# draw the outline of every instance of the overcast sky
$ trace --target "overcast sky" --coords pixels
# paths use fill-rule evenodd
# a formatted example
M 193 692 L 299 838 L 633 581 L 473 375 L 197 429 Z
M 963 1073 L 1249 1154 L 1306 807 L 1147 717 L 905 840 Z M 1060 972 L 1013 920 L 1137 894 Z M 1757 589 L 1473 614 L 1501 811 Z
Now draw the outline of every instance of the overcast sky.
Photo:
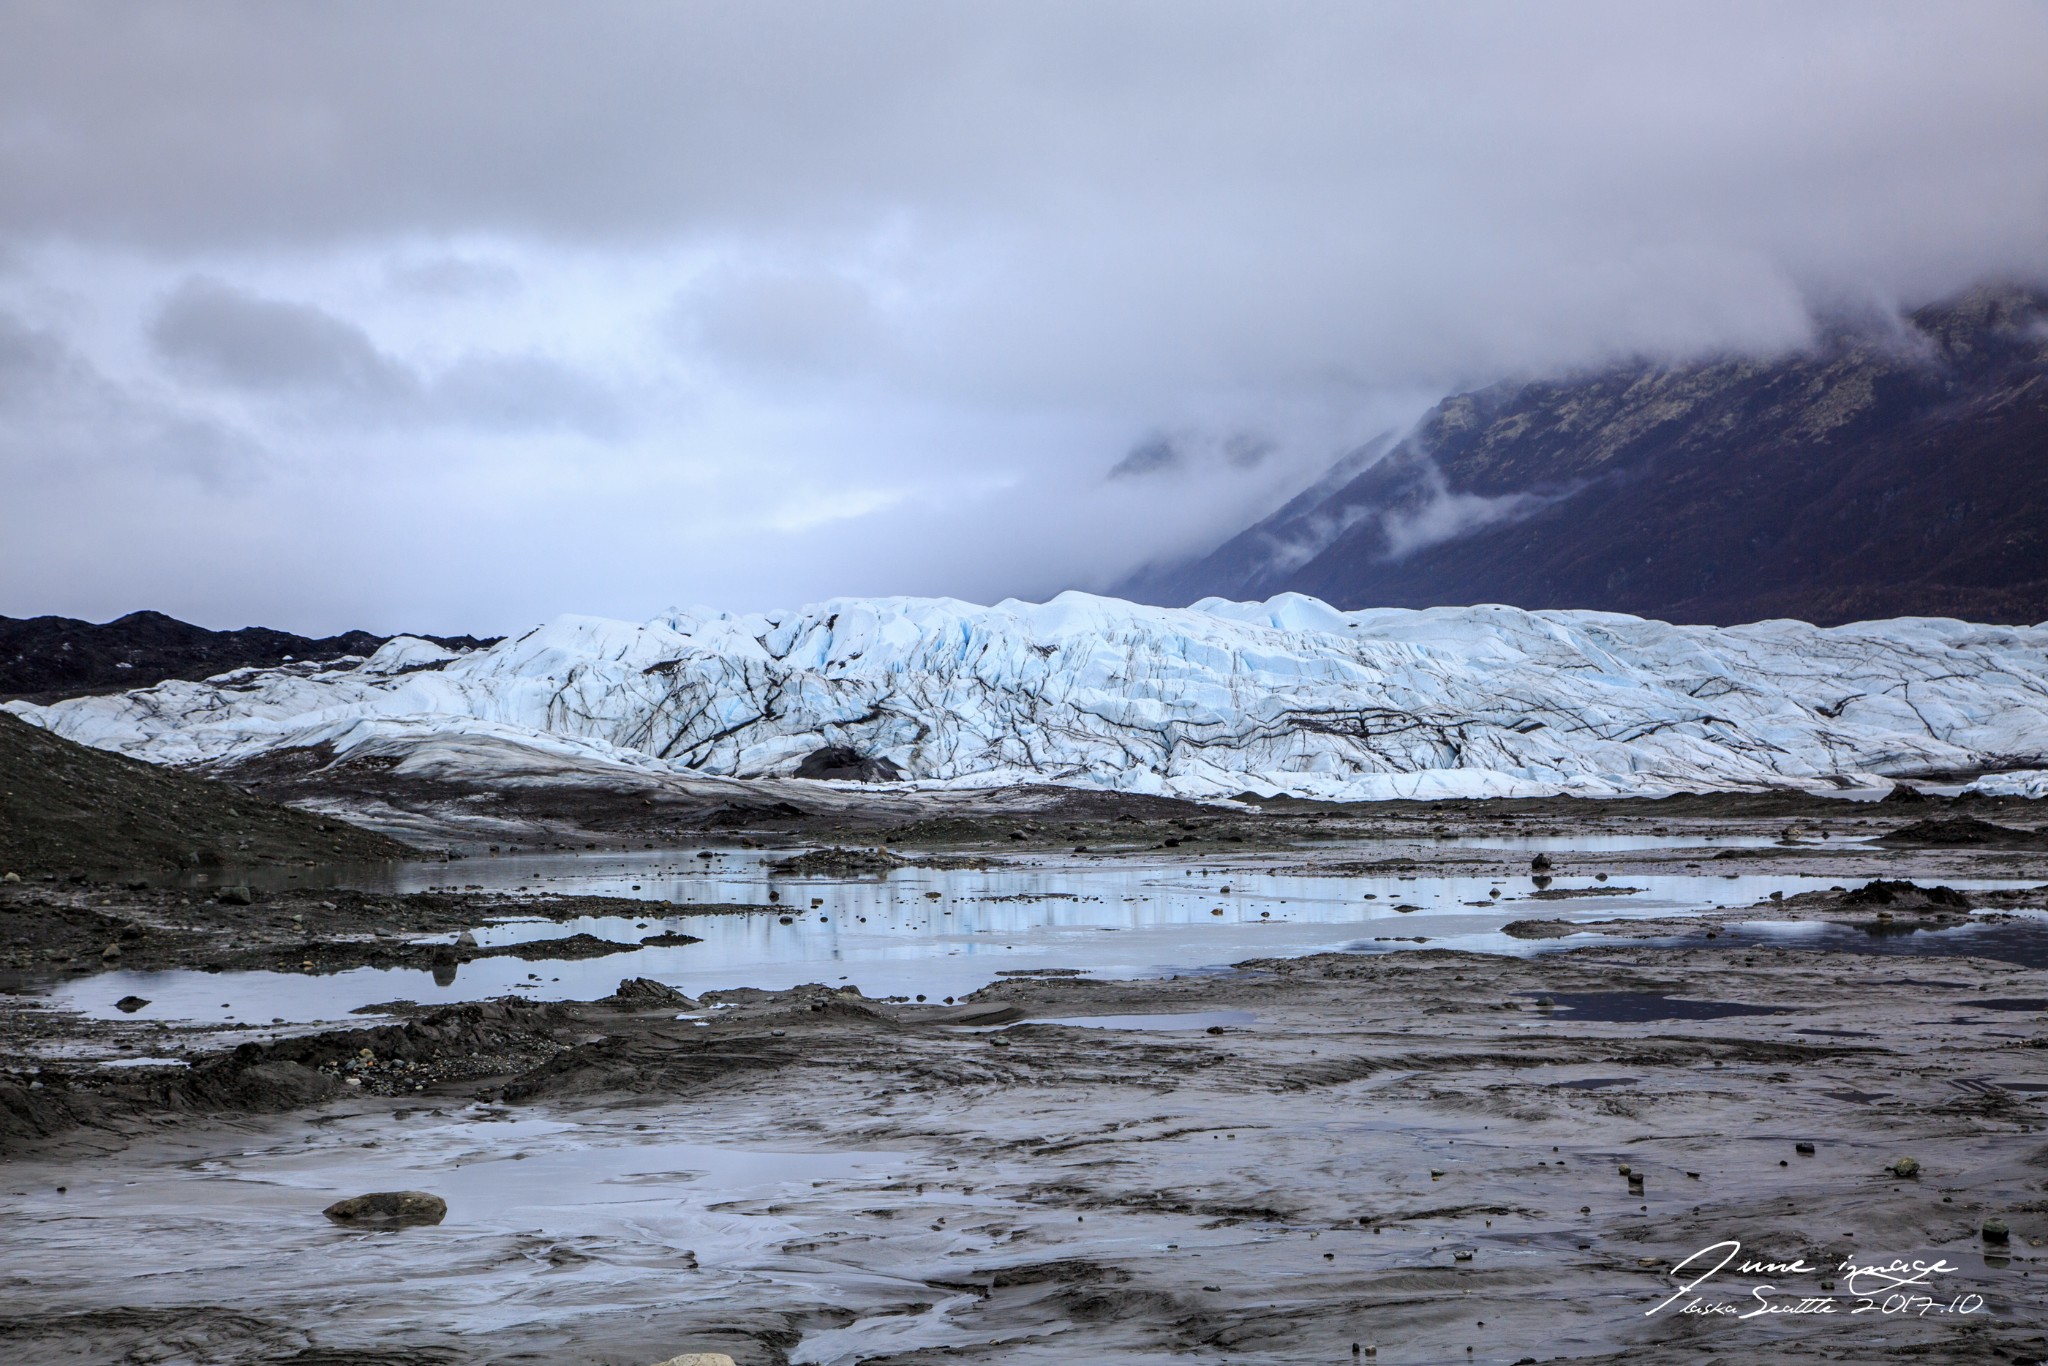
M 1630 355 L 1796 347 L 1816 305 L 1917 303 L 1991 275 L 2048 278 L 2048 7 L 2038 3 L 1480 4 L 927 3 L 136 3 L 0 5 L 0 614 L 105 617 L 148 606 L 217 626 L 505 631 L 564 610 L 642 618 L 675 603 L 760 608 L 842 594 L 945 593 L 981 600 L 1106 585 L 1144 559 L 1202 548 L 1272 508 L 1341 454 L 1464 386 Z

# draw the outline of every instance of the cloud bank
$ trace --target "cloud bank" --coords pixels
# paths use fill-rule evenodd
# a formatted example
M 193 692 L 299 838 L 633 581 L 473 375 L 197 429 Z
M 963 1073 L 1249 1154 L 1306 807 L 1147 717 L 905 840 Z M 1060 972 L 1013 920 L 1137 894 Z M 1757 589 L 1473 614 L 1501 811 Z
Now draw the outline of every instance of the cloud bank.
M 1200 547 L 1265 514 L 1334 459 L 1456 388 L 1627 356 L 1797 347 L 1818 313 L 1915 303 L 1989 276 L 2048 277 L 2048 9 L 2025 3 L 1234 5 L 1139 3 L 764 5 L 657 3 L 86 6 L 25 0 L 0 11 L 0 468 L 14 508 L 0 550 L 0 612 L 101 616 L 152 605 L 217 625 L 501 630 L 562 609 L 640 616 L 677 602 L 754 607 L 848 593 L 1036 594 L 1109 582 L 1140 561 Z

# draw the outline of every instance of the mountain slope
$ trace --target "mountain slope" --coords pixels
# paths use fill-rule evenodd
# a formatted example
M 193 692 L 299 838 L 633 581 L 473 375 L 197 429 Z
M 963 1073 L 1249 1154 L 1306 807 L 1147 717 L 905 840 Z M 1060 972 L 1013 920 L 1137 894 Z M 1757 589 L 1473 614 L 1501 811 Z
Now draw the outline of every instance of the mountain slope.
M 249 795 L 233 787 L 77 744 L 0 711 L 0 870 L 30 875 L 76 869 L 202 868 L 301 861 L 344 862 L 418 857 L 417 850 L 333 819 L 309 816 Z
M 1889 616 L 1932 615 L 2020 623 L 2048 620 L 2048 297 L 2021 288 L 1989 288 L 1915 313 L 1898 328 L 1840 330 L 1807 354 L 1767 361 L 1730 359 L 1673 367 L 1634 365 L 1569 380 L 1506 385 L 1444 401 L 1390 455 L 1333 489 L 1311 494 L 1193 563 L 1145 573 L 1123 587 L 1139 600 L 1178 604 L 1211 594 L 1248 600 L 1296 590 L 1346 606 L 1423 606 L 1483 602 L 1620 611 L 1678 622 L 1726 624 L 1785 616 L 1825 624 Z
M 1736 628 L 1678 627 L 1619 615 L 1490 607 L 1344 613 L 1302 596 L 1164 610 L 1070 592 L 1040 606 L 1012 601 L 985 608 L 947 599 L 844 599 L 771 615 L 671 615 L 640 625 L 571 616 L 463 656 L 400 638 L 358 666 L 321 670 L 297 666 L 14 711 L 71 739 L 170 764 L 378 767 L 401 777 L 481 782 L 500 789 L 568 782 L 645 786 L 647 774 L 789 777 L 822 748 L 839 748 L 924 783 L 959 787 L 1051 782 L 1191 798 L 1253 791 L 1330 798 L 1659 794 L 1686 789 L 1883 787 L 1881 775 L 2048 764 L 2048 631 L 1912 619 L 1825 630 L 1790 621 Z
M 325 660 L 373 654 L 388 638 L 357 630 L 328 638 L 310 638 L 265 628 L 213 631 L 152 611 L 139 611 L 100 625 L 54 615 L 22 619 L 0 617 L 0 699 L 25 696 L 37 700 L 146 686 L 170 678 L 199 679 L 245 667 L 270 667 L 292 660 Z M 431 638 L 451 648 L 472 648 L 492 642 L 466 637 Z

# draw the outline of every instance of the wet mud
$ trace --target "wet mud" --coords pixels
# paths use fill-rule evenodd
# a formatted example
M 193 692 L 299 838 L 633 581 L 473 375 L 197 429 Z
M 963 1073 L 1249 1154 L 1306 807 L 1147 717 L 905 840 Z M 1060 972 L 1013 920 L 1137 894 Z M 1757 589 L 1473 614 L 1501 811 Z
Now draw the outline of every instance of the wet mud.
M 1650 920 L 1568 919 L 1528 957 L 1420 948 L 1251 958 L 1211 969 L 1114 981 L 1071 969 L 1002 973 L 953 1003 L 876 998 L 847 983 L 682 994 L 648 981 L 593 1002 L 507 1000 L 396 1010 L 351 1028 L 253 1030 L 13 1010 L 0 1089 L 1 1355 L 10 1360 L 653 1363 L 687 1351 L 724 1351 L 743 1363 L 1279 1362 L 2012 1362 L 2048 1360 L 2048 986 L 2039 970 L 1989 957 L 1864 955 L 1759 934 L 1767 924 L 1989 926 L 2004 934 L 2043 933 L 2044 856 L 2022 845 L 1892 848 L 1877 838 L 1924 808 L 1809 813 L 1788 847 L 1785 812 L 1670 815 L 1428 810 L 1342 818 L 1426 830 L 1389 850 L 1265 834 L 1183 848 L 1189 868 L 1405 863 L 1416 876 L 1496 877 L 1503 895 L 1552 909 L 1535 877 L 1587 889 L 1678 870 L 1803 869 L 1841 888 Z M 290 891 L 244 905 L 94 884 L 11 891 L 0 924 L 40 927 L 12 953 L 72 945 L 87 972 L 116 921 L 144 926 L 133 954 L 179 964 L 299 951 L 320 902 L 336 908 L 313 938 L 377 947 L 376 933 L 447 939 L 499 911 L 548 916 L 528 899 Z M 440 1224 L 375 1234 L 333 1226 L 323 1209 L 375 1191 L 424 1191 L 448 1202 Z M 1668 842 L 1574 849 L 1661 823 Z M 1156 852 L 1176 816 L 1126 841 Z M 1548 841 L 1540 874 L 1522 837 Z M 210 926 L 213 948 L 174 945 Z

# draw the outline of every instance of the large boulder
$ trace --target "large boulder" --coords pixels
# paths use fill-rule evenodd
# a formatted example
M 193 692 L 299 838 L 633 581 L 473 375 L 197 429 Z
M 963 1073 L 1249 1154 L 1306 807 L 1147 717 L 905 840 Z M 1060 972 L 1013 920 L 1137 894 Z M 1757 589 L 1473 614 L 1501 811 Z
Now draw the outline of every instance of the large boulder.
M 901 781 L 904 775 L 895 763 L 885 758 L 868 757 L 849 747 L 829 746 L 814 751 L 803 759 L 793 776 L 801 778 L 855 781 L 869 783 Z
M 392 1229 L 416 1225 L 439 1225 L 447 1211 L 446 1202 L 438 1196 L 418 1191 L 398 1191 L 369 1193 L 335 1202 L 323 1211 L 326 1217 L 337 1224 L 353 1228 Z

